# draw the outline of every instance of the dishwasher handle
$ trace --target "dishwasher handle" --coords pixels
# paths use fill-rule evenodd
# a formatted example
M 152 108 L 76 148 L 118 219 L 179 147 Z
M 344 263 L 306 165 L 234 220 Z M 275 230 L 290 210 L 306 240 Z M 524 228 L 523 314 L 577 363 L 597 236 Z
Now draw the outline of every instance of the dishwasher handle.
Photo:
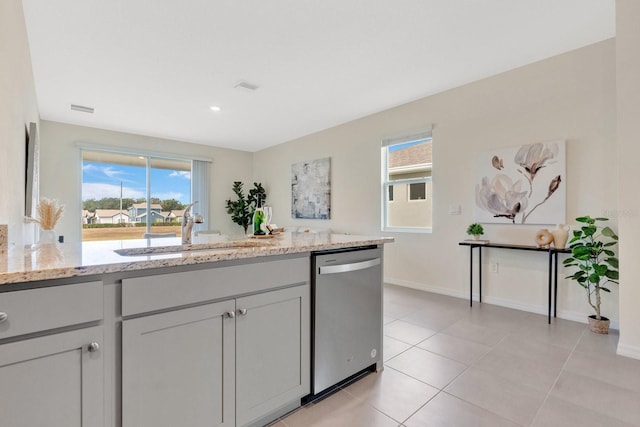
M 381 259 L 378 258 L 368 260 L 354 263 L 336 265 L 326 266 L 319 267 L 319 275 L 330 274 L 350 272 L 369 268 L 373 267 L 381 263 Z

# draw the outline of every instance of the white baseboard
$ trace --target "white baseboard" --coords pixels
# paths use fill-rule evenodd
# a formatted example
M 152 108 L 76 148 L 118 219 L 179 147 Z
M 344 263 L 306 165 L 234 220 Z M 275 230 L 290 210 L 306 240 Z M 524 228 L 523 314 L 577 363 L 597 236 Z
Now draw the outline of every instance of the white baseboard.
M 419 290 L 450 296 L 459 298 L 463 298 L 468 299 L 470 293 L 450 289 L 446 288 L 437 287 L 429 285 L 423 283 L 419 283 L 413 282 L 390 278 L 385 278 L 383 283 L 387 283 Z M 478 297 L 474 293 L 474 301 Z
M 454 290 L 447 288 L 438 287 L 423 283 L 419 283 L 390 278 L 385 278 L 383 282 L 391 284 L 454 297 L 468 299 L 470 294 L 464 291 Z M 513 309 L 544 315 L 548 315 L 548 309 L 546 305 L 543 306 L 534 304 L 528 304 L 502 298 L 490 296 L 483 296 L 483 303 L 491 304 Z M 587 323 L 588 314 L 570 311 L 560 310 L 557 314 L 558 318 L 569 320 L 581 323 Z M 610 329 L 619 329 L 619 322 L 613 320 L 610 325 Z M 474 292 L 473 297 L 473 301 L 479 301 L 478 294 Z
M 623 356 L 632 358 L 640 360 L 640 347 L 624 345 L 619 343 L 617 349 L 617 354 Z

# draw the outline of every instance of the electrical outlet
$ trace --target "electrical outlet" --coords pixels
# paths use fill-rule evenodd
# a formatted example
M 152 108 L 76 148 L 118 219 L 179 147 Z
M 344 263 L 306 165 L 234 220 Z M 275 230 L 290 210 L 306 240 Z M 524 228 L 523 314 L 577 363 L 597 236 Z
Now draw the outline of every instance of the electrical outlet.
M 491 262 L 490 269 L 493 274 L 494 273 L 498 273 L 498 263 L 496 262 L 492 263 Z

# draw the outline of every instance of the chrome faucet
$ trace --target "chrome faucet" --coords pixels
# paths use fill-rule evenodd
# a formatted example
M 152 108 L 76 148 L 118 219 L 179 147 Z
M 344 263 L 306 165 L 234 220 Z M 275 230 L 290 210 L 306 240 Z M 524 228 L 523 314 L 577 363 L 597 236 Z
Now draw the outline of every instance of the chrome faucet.
M 196 201 L 187 206 L 184 212 L 182 220 L 182 245 L 188 245 L 192 243 L 192 232 L 194 223 L 203 223 L 204 221 L 203 217 L 198 214 L 193 215 L 192 211 L 193 205 L 199 202 Z

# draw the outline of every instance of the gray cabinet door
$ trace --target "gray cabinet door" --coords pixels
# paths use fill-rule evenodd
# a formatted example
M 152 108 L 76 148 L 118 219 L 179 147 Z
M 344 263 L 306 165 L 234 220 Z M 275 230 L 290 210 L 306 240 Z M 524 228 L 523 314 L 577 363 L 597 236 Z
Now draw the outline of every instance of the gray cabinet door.
M 308 284 L 236 299 L 236 390 L 237 426 L 243 426 L 309 393 L 310 374 L 309 369 L 310 338 L 309 291 Z
M 101 345 L 103 329 L 99 326 L 0 345 L 0 425 L 15 427 L 49 427 L 53 426 L 76 427 L 97 427 L 103 425 L 103 361 Z
M 122 414 L 124 427 L 168 427 L 185 426 L 194 427 L 235 426 L 234 390 L 234 379 L 235 368 L 234 359 L 235 319 L 227 315 L 234 312 L 234 300 L 190 308 L 123 321 L 122 347 Z

